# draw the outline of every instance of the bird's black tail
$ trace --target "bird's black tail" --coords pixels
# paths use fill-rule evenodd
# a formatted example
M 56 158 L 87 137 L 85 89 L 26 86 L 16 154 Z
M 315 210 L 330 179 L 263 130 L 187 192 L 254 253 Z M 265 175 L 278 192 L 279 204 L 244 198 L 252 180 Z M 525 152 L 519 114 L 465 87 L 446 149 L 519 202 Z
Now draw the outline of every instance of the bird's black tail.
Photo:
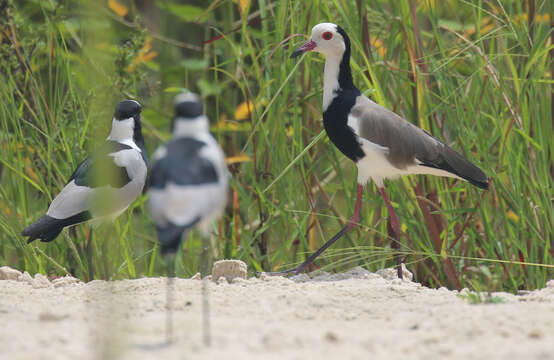
M 440 160 L 431 164 L 429 163 L 424 163 L 420 165 L 436 168 L 447 171 L 462 178 L 481 189 L 488 190 L 489 186 L 489 180 L 487 175 L 478 167 L 466 159 L 460 154 L 448 146 L 445 145 L 440 155 Z
M 167 255 L 176 252 L 181 242 L 181 239 L 184 233 L 192 227 L 198 222 L 200 218 L 197 218 L 190 223 L 185 225 L 177 225 L 170 222 L 164 227 L 156 227 L 159 241 L 162 250 L 162 254 Z
M 55 239 L 60 233 L 64 227 L 68 226 L 89 220 L 91 216 L 89 212 L 83 212 L 65 219 L 58 219 L 45 215 L 40 218 L 32 224 L 27 227 L 22 231 L 22 235 L 28 237 L 27 244 L 39 238 L 43 242 L 49 242 Z

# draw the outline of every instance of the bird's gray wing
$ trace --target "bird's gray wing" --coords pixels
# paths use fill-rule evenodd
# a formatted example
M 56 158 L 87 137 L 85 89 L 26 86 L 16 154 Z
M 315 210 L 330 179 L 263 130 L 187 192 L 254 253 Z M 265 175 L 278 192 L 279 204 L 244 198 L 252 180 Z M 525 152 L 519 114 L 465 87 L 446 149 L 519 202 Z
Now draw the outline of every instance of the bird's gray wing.
M 57 219 L 62 219 L 70 217 L 85 211 L 90 211 L 93 206 L 92 198 L 98 198 L 99 194 L 110 188 L 115 189 L 121 188 L 131 181 L 126 168 L 121 162 L 116 159 L 117 155 L 133 149 L 129 146 L 115 141 L 108 140 L 99 148 L 79 164 L 70 177 L 67 184 L 51 203 L 47 212 L 48 215 Z M 102 196 L 107 203 L 112 196 Z
M 362 138 L 388 149 L 387 158 L 392 165 L 400 169 L 405 169 L 411 166 L 424 166 L 445 171 L 462 178 L 479 187 L 486 188 L 488 181 L 487 175 L 480 169 L 450 147 L 423 130 L 407 121 L 393 112 L 373 102 L 362 95 L 358 97 L 355 105 L 352 110 L 352 115 L 358 119 L 358 125 L 357 134 Z

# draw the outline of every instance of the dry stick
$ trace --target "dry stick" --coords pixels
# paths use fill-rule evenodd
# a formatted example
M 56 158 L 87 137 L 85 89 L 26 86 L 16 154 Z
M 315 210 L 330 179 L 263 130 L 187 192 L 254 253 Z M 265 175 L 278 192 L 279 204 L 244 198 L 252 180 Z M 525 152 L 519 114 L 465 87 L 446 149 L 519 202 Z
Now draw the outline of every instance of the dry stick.
M 442 224 L 436 222 L 435 218 L 431 213 L 426 205 L 422 200 L 423 196 L 421 188 L 421 183 L 418 183 L 413 189 L 420 198 L 417 198 L 419 206 L 423 214 L 430 235 L 436 250 L 439 251 L 442 247 L 442 241 L 439 234 L 442 232 Z M 417 81 L 417 76 L 416 65 L 420 67 L 423 72 L 427 72 L 426 66 L 420 59 L 418 48 L 416 46 L 415 53 L 411 47 L 405 27 L 401 24 L 405 36 L 412 69 L 412 74 L 411 76 L 414 82 L 412 89 L 413 104 L 416 120 L 419 119 L 418 110 Z M 461 284 L 455 271 L 455 269 L 450 259 L 446 258 L 441 262 L 450 284 L 456 288 L 461 289 Z M 419 36 L 419 31 L 417 25 L 417 20 L 414 12 L 412 0 L 410 0 L 411 13 L 414 25 L 414 32 Z M 439 129 L 442 130 L 442 128 L 435 117 L 436 124 Z M 432 90 L 427 79 L 426 83 L 428 90 Z
M 414 190 L 417 196 L 416 199 L 423 215 L 429 233 L 435 249 L 440 254 L 442 247 L 442 241 L 435 222 L 429 209 L 426 203 L 423 199 L 424 198 L 420 183 L 418 183 Z M 451 286 L 459 290 L 462 288 L 461 283 L 457 275 L 453 264 L 450 257 L 442 258 L 440 260 L 442 264 L 449 282 Z
M 533 43 L 535 25 L 535 0 L 529 0 L 527 1 L 528 7 L 528 26 L 530 44 L 532 47 Z
M 370 37 L 368 26 L 367 11 L 365 7 L 365 1 L 363 4 L 361 0 L 356 0 L 358 11 L 360 14 L 363 7 L 362 24 L 362 45 L 364 53 L 369 62 L 371 60 Z M 364 74 L 370 83 L 373 84 L 373 80 L 371 77 L 369 70 L 366 70 Z
M 79 267 L 80 267 L 83 274 L 84 275 L 88 274 L 84 267 L 84 265 L 77 249 L 74 243 L 71 239 L 71 238 L 67 233 L 67 231 L 64 233 L 67 244 L 74 256 L 78 263 Z
M 90 281 L 94 279 L 94 275 L 95 271 L 93 261 L 93 228 L 91 225 L 88 232 L 88 235 L 85 250 L 86 248 L 86 255 L 88 267 L 88 280 Z
M 57 268 L 62 271 L 67 275 L 72 275 L 72 274 L 68 272 L 66 268 L 61 265 L 52 258 L 45 253 L 35 244 L 35 250 L 36 250 L 43 256 L 48 260 Z
M 417 42 L 417 45 L 415 49 L 417 58 L 415 59 L 418 66 L 423 73 L 428 73 L 428 67 L 424 60 L 423 51 L 423 47 L 421 38 L 416 14 L 416 10 L 412 0 L 410 0 L 409 3 L 413 26 L 414 35 Z M 444 138 L 446 138 L 444 133 L 442 124 L 439 121 L 436 112 L 433 112 L 432 114 L 435 124 L 441 132 Z M 424 80 L 427 87 L 428 91 L 432 91 L 431 84 L 429 78 L 425 76 Z
M 461 230 L 460 230 L 453 243 L 451 244 L 450 249 L 452 249 L 456 244 L 462 236 L 465 231 L 466 227 L 470 224 L 469 223 L 472 219 L 475 213 L 476 212 L 473 212 L 469 214 L 469 215 L 466 219 L 463 225 Z M 481 192 L 481 198 L 477 202 L 475 205 L 476 208 L 478 208 L 486 193 L 485 191 Z
M 235 246 L 236 250 L 239 246 L 240 242 L 240 223 L 239 204 L 239 200 L 238 191 L 234 186 L 232 190 L 233 208 L 233 218 L 234 228 Z
M 554 81 L 551 81 L 551 107 L 552 125 L 553 130 L 554 128 Z M 550 34 L 551 44 L 554 44 L 554 20 L 551 20 L 551 25 Z M 554 65 L 554 61 L 551 61 L 551 80 L 554 80 Z M 554 162 L 551 162 L 550 169 L 551 176 L 554 178 Z M 554 46 L 550 50 L 550 59 L 554 59 Z M 550 157 L 551 160 L 554 155 L 552 152 L 552 147 L 549 147 Z M 554 257 L 554 247 L 551 247 L 551 253 Z M 554 10 L 554 6 L 551 4 L 551 10 Z

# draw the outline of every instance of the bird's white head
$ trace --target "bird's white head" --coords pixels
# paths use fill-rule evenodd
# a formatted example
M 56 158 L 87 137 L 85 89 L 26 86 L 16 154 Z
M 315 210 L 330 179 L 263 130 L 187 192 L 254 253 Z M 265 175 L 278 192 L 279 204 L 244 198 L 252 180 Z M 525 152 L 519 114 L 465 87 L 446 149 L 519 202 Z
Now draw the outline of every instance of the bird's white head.
M 197 94 L 190 92 L 186 92 L 177 95 L 174 100 L 175 112 L 175 116 L 172 121 L 172 131 L 174 136 L 194 136 L 195 134 L 207 132 L 209 131 L 209 122 L 207 118 L 203 113 L 203 102 Z
M 310 40 L 304 44 L 292 53 L 291 57 L 296 57 L 307 51 L 313 51 L 321 53 L 326 57 L 333 56 L 342 56 L 347 47 L 347 41 L 346 33 L 338 25 L 331 23 L 321 23 L 314 26 L 312 29 Z
M 324 74 L 323 103 L 322 102 L 324 112 L 336 96 L 337 89 L 355 89 L 353 82 L 350 66 L 350 58 L 351 50 L 350 39 L 344 30 L 338 25 L 331 23 L 321 23 L 313 27 L 310 40 L 292 53 L 290 57 L 296 57 L 307 51 L 315 51 L 323 54 L 326 57 Z

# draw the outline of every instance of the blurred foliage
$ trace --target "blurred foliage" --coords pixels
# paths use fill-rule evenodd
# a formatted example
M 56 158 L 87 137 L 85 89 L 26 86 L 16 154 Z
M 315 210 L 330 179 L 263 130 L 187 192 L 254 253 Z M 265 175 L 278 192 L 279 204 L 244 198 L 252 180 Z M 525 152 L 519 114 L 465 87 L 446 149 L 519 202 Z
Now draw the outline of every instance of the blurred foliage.
M 70 0 L 0 0 L 0 244 L 0 264 L 55 276 L 69 272 L 84 279 L 163 275 L 164 267 L 158 255 L 154 229 L 141 197 L 114 223 L 94 229 L 84 224 L 65 230 L 54 243 L 26 245 L 19 231 L 43 213 L 78 163 L 108 135 L 114 105 L 123 98 L 137 98 L 144 106 L 144 131 L 149 152 L 168 138 L 173 96 L 183 88 L 201 93 L 214 133 L 225 150 L 233 179 L 228 208 L 222 221 L 214 226 L 215 257 L 244 259 L 252 270 L 273 270 L 299 261 L 333 235 L 351 214 L 356 188 L 354 166 L 329 143 L 320 121 L 323 58 L 313 53 L 298 61 L 289 60 L 290 52 L 307 37 L 312 26 L 323 21 L 337 22 L 349 33 L 353 46 L 352 64 L 355 81 L 364 93 L 450 144 L 484 169 L 492 178 L 491 190 L 485 193 L 454 179 L 411 177 L 386 184 L 403 226 L 401 253 L 418 281 L 430 286 L 468 287 L 478 290 L 539 288 L 552 276 L 554 220 L 552 204 L 553 150 L 552 129 L 553 65 L 552 2 L 545 0 L 487 2 L 475 0 L 418 1 L 350 0 L 342 1 L 242 0 L 238 1 L 116 0 L 100 1 Z M 364 196 L 362 225 L 327 251 L 316 263 L 325 269 L 339 271 L 359 264 L 373 270 L 392 265 L 392 252 L 386 226 L 386 211 L 373 184 L 368 184 Z M 188 276 L 197 272 L 201 240 L 193 234 L 179 253 L 177 275 Z

